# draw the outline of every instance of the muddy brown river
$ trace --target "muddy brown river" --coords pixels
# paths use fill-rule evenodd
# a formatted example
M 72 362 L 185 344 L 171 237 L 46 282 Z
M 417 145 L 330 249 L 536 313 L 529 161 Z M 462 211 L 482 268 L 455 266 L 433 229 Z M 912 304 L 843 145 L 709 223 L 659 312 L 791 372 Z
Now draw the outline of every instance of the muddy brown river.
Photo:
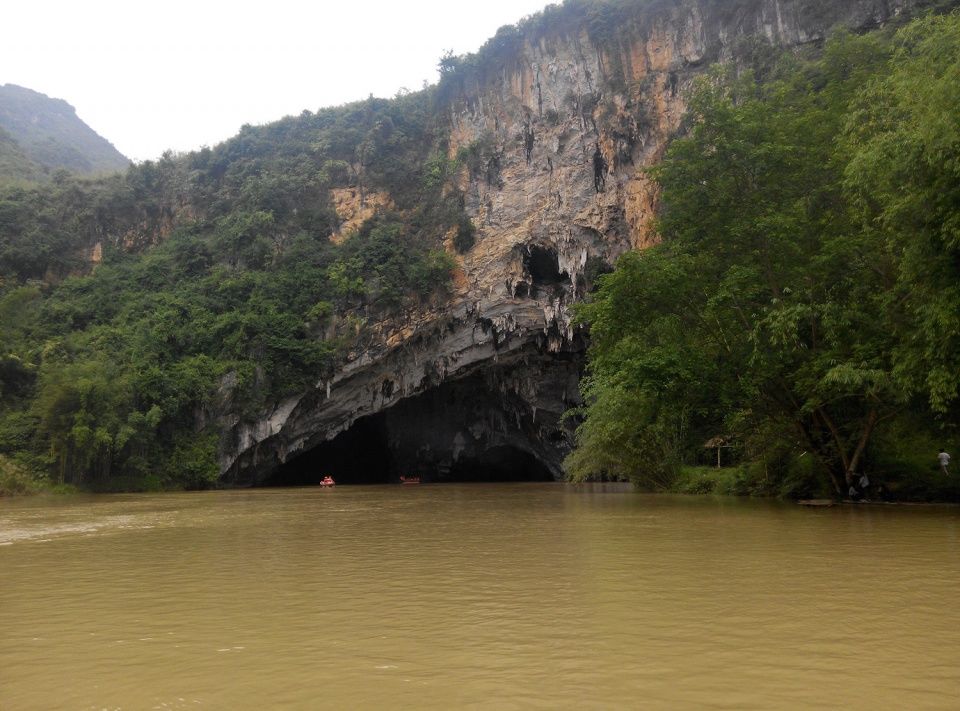
M 67 709 L 635 709 L 960 709 L 960 509 L 943 507 L 845 507 L 815 510 L 778 502 L 642 495 L 621 487 L 517 484 L 271 489 L 199 493 L 0 500 L 0 710 Z

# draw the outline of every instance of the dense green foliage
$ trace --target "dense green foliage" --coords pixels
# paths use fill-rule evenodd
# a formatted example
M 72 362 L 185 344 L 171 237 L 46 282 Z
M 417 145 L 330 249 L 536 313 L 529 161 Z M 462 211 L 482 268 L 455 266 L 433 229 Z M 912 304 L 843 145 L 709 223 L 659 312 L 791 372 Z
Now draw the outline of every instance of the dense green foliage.
M 42 178 L 43 172 L 41 168 L 34 163 L 27 157 L 18 143 L 11 135 L 0 127 L 0 181 L 4 182 L 27 181 L 34 181 Z
M 854 474 L 867 470 L 888 489 L 905 486 L 907 459 L 932 470 L 939 436 L 956 435 L 960 378 L 960 99 L 960 15 L 914 21 L 894 35 L 836 36 L 817 59 L 783 58 L 750 71 L 714 73 L 699 84 L 691 99 L 688 135 L 673 142 L 656 175 L 663 188 L 660 246 L 624 256 L 580 316 L 591 325 L 590 372 L 585 384 L 586 419 L 579 429 L 579 449 L 567 460 L 572 476 L 617 475 L 647 486 L 670 488 L 682 462 L 708 461 L 716 454 L 703 443 L 720 436 L 754 474 L 746 488 L 769 492 L 846 494 Z M 888 437 L 897 429 L 916 433 L 906 439 Z M 903 451 L 922 442 L 925 452 Z
M 261 127 L 244 127 L 237 137 L 217 147 L 131 167 L 126 173 L 89 181 L 60 173 L 50 183 L 6 187 L 0 194 L 0 454 L 21 472 L 101 489 L 211 486 L 218 476 L 216 416 L 253 414 L 291 393 L 321 382 L 362 335 L 366 323 L 444 291 L 455 262 L 441 247 L 447 233 L 473 233 L 452 180 L 457 164 L 447 159 L 430 113 L 432 94 L 425 92 L 304 114 Z M 351 185 L 361 196 L 373 190 L 388 192 L 394 207 L 380 211 L 336 245 L 329 237 L 340 229 L 330 189 Z M 90 272 L 89 259 L 94 244 L 100 245 L 102 262 Z

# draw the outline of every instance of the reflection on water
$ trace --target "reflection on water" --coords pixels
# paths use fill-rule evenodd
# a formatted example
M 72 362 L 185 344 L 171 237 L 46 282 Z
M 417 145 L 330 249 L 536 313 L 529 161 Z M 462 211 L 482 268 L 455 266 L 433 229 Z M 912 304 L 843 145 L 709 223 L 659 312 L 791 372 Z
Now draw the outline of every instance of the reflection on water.
M 0 501 L 0 709 L 524 708 L 957 708 L 960 695 L 960 512 L 956 509 L 889 507 L 809 510 L 779 503 L 639 495 L 621 488 L 528 484 L 266 490 L 183 494 L 106 496 L 86 499 Z

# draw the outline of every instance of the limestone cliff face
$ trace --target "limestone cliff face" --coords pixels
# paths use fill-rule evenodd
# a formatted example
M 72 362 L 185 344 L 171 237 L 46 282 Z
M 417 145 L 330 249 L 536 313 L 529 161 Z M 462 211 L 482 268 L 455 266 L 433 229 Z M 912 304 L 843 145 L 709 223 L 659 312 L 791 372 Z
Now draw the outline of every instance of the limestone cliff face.
M 519 51 L 449 84 L 449 155 L 467 157 L 458 182 L 477 230 L 475 245 L 463 256 L 450 300 L 372 325 L 340 371 L 310 391 L 280 403 L 256 422 L 229 421 L 221 462 L 225 481 L 239 484 L 260 482 L 281 464 L 343 432 L 359 420 L 436 389 L 437 395 L 412 399 L 386 436 L 404 468 L 426 467 L 441 477 L 466 456 L 482 459 L 482 451 L 507 446 L 534 456 L 556 476 L 573 440 L 569 425 L 560 421 L 561 412 L 577 403 L 577 382 L 585 339 L 571 323 L 570 305 L 583 296 L 597 268 L 609 267 L 623 251 L 648 245 L 656 239 L 650 227 L 659 195 L 643 169 L 657 163 L 684 118 L 686 89 L 713 62 L 735 60 L 747 37 L 760 37 L 782 47 L 818 42 L 837 24 L 857 29 L 878 25 L 918 7 L 912 0 L 678 0 L 639 4 L 627 28 L 609 43 L 593 40 L 586 29 L 542 29 L 523 38 Z M 444 408 L 443 400 L 472 402 L 471 407 Z M 430 413 L 445 412 L 440 423 Z

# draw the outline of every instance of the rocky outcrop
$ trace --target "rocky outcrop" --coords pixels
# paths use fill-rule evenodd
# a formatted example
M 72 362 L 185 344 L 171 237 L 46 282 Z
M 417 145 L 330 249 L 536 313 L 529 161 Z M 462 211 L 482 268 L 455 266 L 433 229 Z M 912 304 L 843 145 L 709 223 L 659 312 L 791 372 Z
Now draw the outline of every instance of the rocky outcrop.
M 532 297 L 458 302 L 453 312 L 425 319 L 414 329 L 382 323 L 368 345 L 353 353 L 350 361 L 329 380 L 318 382 L 313 390 L 278 404 L 273 412 L 252 426 L 236 423 L 233 436 L 241 457 L 227 463 L 225 481 L 234 484 L 255 484 L 284 462 L 340 434 L 360 418 L 370 416 L 457 379 L 479 376 L 483 393 L 499 395 L 485 400 L 486 410 L 462 414 L 463 430 L 453 433 L 448 443 L 451 452 L 457 448 L 457 434 L 462 440 L 475 422 L 492 416 L 501 426 L 484 429 L 482 442 L 511 442 L 538 455 L 556 475 L 560 475 L 560 461 L 571 443 L 570 433 L 559 420 L 565 410 L 578 403 L 578 372 L 583 343 L 570 324 L 566 304 L 541 302 L 539 294 Z M 456 458 L 445 461 L 439 443 L 433 442 L 437 465 L 452 466 Z M 504 417 L 506 400 L 514 401 L 511 417 Z M 517 432 L 530 434 L 519 442 Z M 446 427 L 456 418 L 444 417 Z
M 464 159 L 458 184 L 477 230 L 475 245 L 459 259 L 460 272 L 448 300 L 391 318 L 368 329 L 368 336 L 332 378 L 318 381 L 313 389 L 280 403 L 256 422 L 230 421 L 222 452 L 223 480 L 237 484 L 260 483 L 285 462 L 337 436 L 360 419 L 391 409 L 390 448 L 404 467 L 419 466 L 441 477 L 465 457 L 482 460 L 484 450 L 507 446 L 531 454 L 556 476 L 572 440 L 570 426 L 559 419 L 564 409 L 574 406 L 585 338 L 572 322 L 570 306 L 584 295 L 597 271 L 610 267 L 623 251 L 651 244 L 658 193 L 644 169 L 657 163 L 683 120 L 687 87 L 713 62 L 735 60 L 748 37 L 758 37 L 784 48 L 818 42 L 837 24 L 859 29 L 878 25 L 919 6 L 909 0 L 863 0 L 840 2 L 817 0 L 680 0 L 636 3 L 636 10 L 607 42 L 592 36 L 588 28 L 544 27 L 524 34 L 518 48 L 445 80 L 450 124 L 449 154 Z M 454 412 L 443 409 L 449 399 L 472 403 Z M 428 392 L 443 388 L 444 396 L 431 397 Z
M 352 232 L 360 228 L 364 221 L 372 217 L 379 212 L 393 207 L 393 202 L 388 193 L 375 191 L 369 191 L 365 193 L 358 188 L 352 187 L 331 189 L 331 196 L 334 209 L 340 222 L 339 229 L 331 235 L 331 240 L 339 244 Z

